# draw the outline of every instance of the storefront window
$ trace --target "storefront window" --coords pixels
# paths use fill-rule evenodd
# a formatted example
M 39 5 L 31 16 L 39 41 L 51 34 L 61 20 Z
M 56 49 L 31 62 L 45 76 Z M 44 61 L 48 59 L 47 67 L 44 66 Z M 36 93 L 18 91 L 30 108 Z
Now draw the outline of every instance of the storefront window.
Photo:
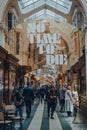
M 11 100 L 14 88 L 15 82 L 15 75 L 16 77 L 15 66 L 11 64 L 10 63 L 9 70 L 9 101 L 11 104 Z
M 4 82 L 4 71 L 2 67 L 1 69 L 1 66 L 2 62 L 0 60 L 0 108 L 3 102 L 3 94 Z
M 81 82 L 82 86 L 82 94 L 85 95 L 86 93 L 86 77 L 85 79 L 86 75 L 86 68 L 84 66 L 81 71 L 81 77 L 82 75 L 81 80 L 82 84 Z
M 5 73 L 5 82 L 4 95 L 4 100 L 7 105 L 8 103 L 8 98 L 9 100 L 8 95 L 9 91 L 8 90 L 8 70 L 6 70 Z

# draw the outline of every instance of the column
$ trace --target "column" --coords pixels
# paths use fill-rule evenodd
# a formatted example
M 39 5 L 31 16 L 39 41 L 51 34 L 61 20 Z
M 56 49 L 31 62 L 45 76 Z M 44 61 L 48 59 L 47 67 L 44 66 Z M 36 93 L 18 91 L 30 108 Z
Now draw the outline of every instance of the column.
M 86 96 L 87 94 L 87 30 L 86 28 L 85 37 L 85 56 L 86 68 Z

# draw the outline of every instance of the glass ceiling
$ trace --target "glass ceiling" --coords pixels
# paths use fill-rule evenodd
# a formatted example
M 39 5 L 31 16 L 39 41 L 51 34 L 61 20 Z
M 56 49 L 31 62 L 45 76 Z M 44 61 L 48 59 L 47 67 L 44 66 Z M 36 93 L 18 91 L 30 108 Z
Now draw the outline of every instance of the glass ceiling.
M 28 21 L 36 19 L 34 20 L 36 20 L 49 18 L 50 20 L 50 18 L 56 20 L 60 22 L 66 22 L 67 20 L 63 17 L 59 15 L 58 15 L 51 11 L 47 9 L 42 9 L 44 10 L 39 11 L 36 13 L 25 19 L 26 22 L 30 22 Z
M 28 13 L 26 12 L 31 11 L 43 5 L 47 5 L 52 7 L 57 10 L 65 14 L 68 14 L 70 11 L 72 4 L 73 3 L 69 0 L 19 0 L 19 3 L 18 1 L 21 10 L 23 14 L 24 13 Z

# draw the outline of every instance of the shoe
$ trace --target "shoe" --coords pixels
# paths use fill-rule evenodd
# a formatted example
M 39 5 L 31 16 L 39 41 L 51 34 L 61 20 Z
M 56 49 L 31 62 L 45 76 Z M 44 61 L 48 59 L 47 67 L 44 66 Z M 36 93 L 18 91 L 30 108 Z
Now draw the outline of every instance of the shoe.
M 51 119 L 54 119 L 53 115 L 52 117 L 51 115 Z
M 31 116 L 29 115 L 28 114 L 26 118 L 29 118 Z
M 49 113 L 48 116 L 49 117 L 50 117 Z

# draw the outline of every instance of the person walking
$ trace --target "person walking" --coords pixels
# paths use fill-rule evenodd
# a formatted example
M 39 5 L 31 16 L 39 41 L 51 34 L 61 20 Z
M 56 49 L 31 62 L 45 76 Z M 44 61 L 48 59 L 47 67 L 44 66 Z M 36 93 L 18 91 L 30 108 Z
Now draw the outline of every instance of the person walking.
M 40 101 L 41 103 L 45 100 L 44 99 L 45 90 L 43 85 L 40 89 Z
M 23 101 L 23 98 L 19 91 L 17 89 L 15 93 L 14 103 L 16 107 L 15 115 L 18 116 L 19 115 L 22 119 L 22 109 L 23 103 L 22 105 Z
M 52 85 L 47 95 L 47 103 L 48 117 L 52 116 L 51 117 L 51 119 L 54 119 L 53 114 L 55 110 L 56 104 L 56 100 L 57 102 L 56 97 L 55 91 L 53 86 Z M 51 111 L 51 116 L 50 114 Z
M 74 102 L 71 91 L 71 86 L 68 86 L 66 91 L 65 94 L 65 110 L 67 113 L 68 118 L 69 117 L 69 115 L 70 117 L 73 112 L 73 104 Z
M 65 100 L 65 95 L 67 84 L 64 84 L 62 88 L 60 88 L 60 112 L 66 111 L 64 110 Z
M 31 106 L 34 101 L 34 91 L 31 85 L 31 83 L 30 85 L 28 81 L 27 85 L 23 90 L 23 95 L 26 108 L 26 112 L 27 118 L 29 118 L 31 113 Z

